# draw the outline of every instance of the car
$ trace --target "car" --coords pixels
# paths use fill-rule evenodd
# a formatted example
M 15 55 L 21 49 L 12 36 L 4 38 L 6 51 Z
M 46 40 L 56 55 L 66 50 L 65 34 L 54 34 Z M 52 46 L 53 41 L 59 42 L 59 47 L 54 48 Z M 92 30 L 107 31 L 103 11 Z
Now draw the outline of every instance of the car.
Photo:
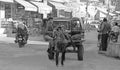
M 89 25 L 91 25 L 96 28 L 98 29 L 98 27 L 100 23 L 99 21 L 93 21 L 89 23 L 91 24 Z

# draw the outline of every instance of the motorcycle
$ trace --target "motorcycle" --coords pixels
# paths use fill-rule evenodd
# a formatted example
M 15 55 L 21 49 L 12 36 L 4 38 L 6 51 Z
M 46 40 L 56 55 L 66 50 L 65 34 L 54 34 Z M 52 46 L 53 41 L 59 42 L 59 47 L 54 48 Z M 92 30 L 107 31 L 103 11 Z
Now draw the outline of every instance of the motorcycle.
M 119 34 L 112 31 L 110 33 L 110 40 L 113 42 L 117 42 L 118 36 Z
M 18 34 L 18 42 L 19 48 L 25 47 L 23 46 L 26 44 L 26 40 L 24 35 L 20 34 Z

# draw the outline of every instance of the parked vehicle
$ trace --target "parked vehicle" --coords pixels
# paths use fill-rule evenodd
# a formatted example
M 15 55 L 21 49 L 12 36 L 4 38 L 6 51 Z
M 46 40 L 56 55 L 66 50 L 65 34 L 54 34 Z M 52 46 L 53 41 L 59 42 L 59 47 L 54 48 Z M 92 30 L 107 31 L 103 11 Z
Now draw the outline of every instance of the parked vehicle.
M 119 33 L 114 33 L 116 32 L 111 31 L 109 34 L 110 41 L 114 42 L 114 43 L 118 41 L 118 37 Z
M 93 21 L 89 24 L 94 28 L 97 28 L 97 30 L 100 23 L 99 21 Z

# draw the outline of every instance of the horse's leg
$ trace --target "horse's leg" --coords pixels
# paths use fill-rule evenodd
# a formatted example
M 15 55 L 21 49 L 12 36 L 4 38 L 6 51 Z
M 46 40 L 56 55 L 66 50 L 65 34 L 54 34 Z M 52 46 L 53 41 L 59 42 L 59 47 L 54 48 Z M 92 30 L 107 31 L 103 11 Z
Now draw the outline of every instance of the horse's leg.
M 64 65 L 65 57 L 65 52 L 62 52 L 61 61 L 61 65 Z
M 67 46 L 67 44 L 64 44 L 63 46 L 61 59 L 61 65 L 64 65 L 65 57 L 66 50 Z
M 58 66 L 59 60 L 59 53 L 60 52 L 56 51 L 56 66 Z

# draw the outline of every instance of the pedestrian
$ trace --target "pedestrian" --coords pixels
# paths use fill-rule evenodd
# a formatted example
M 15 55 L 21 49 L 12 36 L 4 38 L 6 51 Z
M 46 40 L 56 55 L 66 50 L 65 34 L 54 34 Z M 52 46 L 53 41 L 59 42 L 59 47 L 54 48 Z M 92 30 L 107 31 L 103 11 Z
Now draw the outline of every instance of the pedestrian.
M 49 31 L 53 31 L 53 18 L 52 17 L 48 18 L 48 20 L 46 30 Z
M 100 28 L 102 27 L 100 27 L 102 23 L 102 21 L 100 20 L 97 31 L 98 33 L 98 38 L 97 36 L 98 40 L 97 46 L 99 47 L 99 51 L 101 48 L 101 41 L 102 33 L 100 32 Z
M 101 22 L 100 31 L 102 35 L 101 40 L 101 51 L 107 51 L 107 47 L 108 43 L 109 32 L 111 31 L 111 26 L 108 22 L 106 18 L 104 18 L 102 24 Z

